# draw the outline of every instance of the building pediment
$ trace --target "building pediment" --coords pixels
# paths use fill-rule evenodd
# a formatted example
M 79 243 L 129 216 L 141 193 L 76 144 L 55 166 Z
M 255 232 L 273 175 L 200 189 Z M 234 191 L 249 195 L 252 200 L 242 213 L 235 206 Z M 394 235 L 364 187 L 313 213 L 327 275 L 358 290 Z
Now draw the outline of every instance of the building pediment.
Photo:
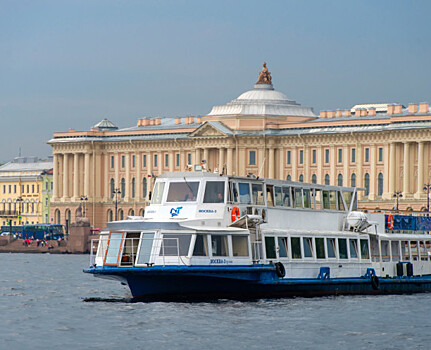
M 226 137 L 233 134 L 231 130 L 223 124 L 219 122 L 205 122 L 188 136 L 191 137 Z

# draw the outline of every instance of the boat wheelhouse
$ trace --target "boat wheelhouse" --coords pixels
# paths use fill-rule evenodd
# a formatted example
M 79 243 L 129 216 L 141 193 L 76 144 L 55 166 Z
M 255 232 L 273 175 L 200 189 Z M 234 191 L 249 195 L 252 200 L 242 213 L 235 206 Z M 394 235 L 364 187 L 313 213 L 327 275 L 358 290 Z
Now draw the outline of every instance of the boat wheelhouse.
M 187 299 L 275 297 L 301 295 L 364 294 L 415 292 L 431 290 L 431 236 L 427 234 L 394 234 L 388 231 L 384 213 L 367 214 L 357 211 L 357 189 L 251 177 L 236 177 L 203 172 L 166 173 L 156 179 L 150 205 L 146 208 L 145 217 L 130 217 L 126 220 L 108 223 L 98 242 L 93 242 L 92 263 L 85 271 L 100 277 L 114 278 L 128 284 L 135 299 Z

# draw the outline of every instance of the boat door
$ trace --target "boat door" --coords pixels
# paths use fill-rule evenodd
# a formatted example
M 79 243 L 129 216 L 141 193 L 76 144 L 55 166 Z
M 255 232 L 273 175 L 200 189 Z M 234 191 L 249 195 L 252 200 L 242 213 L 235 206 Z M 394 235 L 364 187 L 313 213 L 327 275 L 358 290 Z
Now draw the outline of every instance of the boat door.
M 156 249 L 156 247 L 153 248 L 154 237 L 157 232 L 141 232 L 135 265 L 138 266 L 142 266 L 149 265 L 154 263 L 154 258 L 153 249 Z M 158 246 L 161 243 L 158 241 Z
M 124 231 L 110 231 L 108 239 L 108 244 L 105 255 L 104 260 L 104 265 L 111 265 L 118 266 L 123 246 L 124 243 L 125 233 Z

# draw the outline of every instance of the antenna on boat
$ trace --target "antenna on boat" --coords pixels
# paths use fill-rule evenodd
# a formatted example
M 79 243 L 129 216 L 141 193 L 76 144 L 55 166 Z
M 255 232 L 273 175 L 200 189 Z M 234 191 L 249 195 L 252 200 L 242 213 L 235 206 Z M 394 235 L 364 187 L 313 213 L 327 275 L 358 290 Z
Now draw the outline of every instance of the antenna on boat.
M 265 163 L 266 157 L 264 157 L 262 164 L 259 170 L 258 177 L 256 178 L 260 178 L 261 173 L 263 169 Z

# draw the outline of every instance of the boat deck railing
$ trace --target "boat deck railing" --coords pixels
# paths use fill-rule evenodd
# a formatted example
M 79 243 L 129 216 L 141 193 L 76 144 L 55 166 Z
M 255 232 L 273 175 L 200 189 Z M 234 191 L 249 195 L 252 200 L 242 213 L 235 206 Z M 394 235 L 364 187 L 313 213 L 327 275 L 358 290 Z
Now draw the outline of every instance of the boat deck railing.
M 162 259 L 161 263 L 164 265 L 167 263 L 171 264 L 184 265 L 180 255 L 179 244 L 179 238 L 119 238 L 101 239 L 91 239 L 90 260 L 91 266 L 115 266 L 122 267 L 145 266 L 152 266 L 158 258 Z M 138 257 L 138 247 L 140 248 Z

